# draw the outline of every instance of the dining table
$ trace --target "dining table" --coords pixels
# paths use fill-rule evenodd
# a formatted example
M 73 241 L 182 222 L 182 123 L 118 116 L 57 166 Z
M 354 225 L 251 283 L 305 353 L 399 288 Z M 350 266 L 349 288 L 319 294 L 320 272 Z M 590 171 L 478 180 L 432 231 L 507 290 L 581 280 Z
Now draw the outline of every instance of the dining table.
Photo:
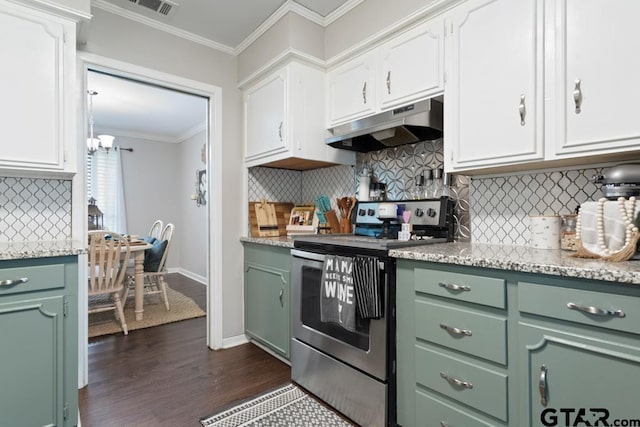
M 144 240 L 132 239 L 130 242 L 130 255 L 134 260 L 134 272 L 135 294 L 135 306 L 134 310 L 135 314 L 135 321 L 141 321 L 144 317 L 144 308 L 143 304 L 144 300 L 144 274 L 143 276 L 145 251 L 153 246 Z

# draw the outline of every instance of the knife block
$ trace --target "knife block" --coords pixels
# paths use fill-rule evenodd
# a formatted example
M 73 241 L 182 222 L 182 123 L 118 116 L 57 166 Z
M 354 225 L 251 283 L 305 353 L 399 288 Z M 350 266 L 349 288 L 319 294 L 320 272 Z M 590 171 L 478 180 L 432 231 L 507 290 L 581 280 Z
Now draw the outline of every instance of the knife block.
M 331 233 L 334 234 L 338 234 L 341 232 L 341 228 L 340 223 L 334 210 L 332 208 L 331 210 L 324 212 L 324 214 L 327 220 L 327 222 L 331 229 Z

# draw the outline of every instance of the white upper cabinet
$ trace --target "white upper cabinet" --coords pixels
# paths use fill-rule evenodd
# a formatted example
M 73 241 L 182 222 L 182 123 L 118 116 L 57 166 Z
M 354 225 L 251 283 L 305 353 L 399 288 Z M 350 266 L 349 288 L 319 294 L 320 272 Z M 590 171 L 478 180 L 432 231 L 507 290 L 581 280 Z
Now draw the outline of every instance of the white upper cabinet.
M 640 16 L 640 3 L 636 0 L 613 0 L 605 3 L 595 0 L 556 0 L 554 14 L 556 67 L 555 84 L 556 131 L 554 138 L 556 153 L 560 157 L 581 155 L 606 154 L 640 149 L 640 122 L 638 112 L 640 64 L 640 28 L 637 21 Z
M 444 58 L 444 46 L 443 23 L 442 19 L 435 19 L 411 28 L 374 49 L 328 71 L 327 76 L 327 106 L 328 128 L 408 103 L 441 94 L 443 90 Z
M 386 43 L 379 48 L 379 56 L 381 64 L 381 75 L 378 81 L 380 108 L 384 110 L 436 94 L 440 94 L 443 90 L 444 58 L 444 25 L 442 19 L 436 19 L 412 29 Z
M 324 85 L 324 71 L 293 61 L 277 71 L 265 77 L 244 91 L 244 149 L 245 166 L 250 167 L 260 165 L 300 170 L 309 169 L 336 164 L 355 164 L 355 154 L 333 148 L 325 144 L 325 140 L 328 135 L 325 129 L 324 102 L 325 98 Z
M 0 127 L 4 141 L 0 146 L 0 174 L 15 173 L 34 176 L 57 174 L 71 174 L 75 172 L 75 65 L 75 23 L 9 2 L 0 1 L 0 26 L 2 33 L 0 40 L 0 56 L 2 63 L 0 70 Z
M 368 53 L 357 58 L 329 72 L 327 77 L 328 81 L 328 115 L 330 125 L 342 123 L 369 115 L 376 111 L 375 72 L 376 63 L 374 54 Z
M 287 89 L 288 73 L 286 69 L 269 77 L 245 92 L 245 119 L 246 139 L 245 160 L 249 161 L 257 158 L 280 153 L 287 150 L 287 135 L 285 131 L 285 96 Z
M 447 80 L 445 90 L 445 168 L 451 172 L 540 160 L 544 159 L 542 62 L 543 13 L 541 0 L 472 0 L 458 7 L 447 20 Z

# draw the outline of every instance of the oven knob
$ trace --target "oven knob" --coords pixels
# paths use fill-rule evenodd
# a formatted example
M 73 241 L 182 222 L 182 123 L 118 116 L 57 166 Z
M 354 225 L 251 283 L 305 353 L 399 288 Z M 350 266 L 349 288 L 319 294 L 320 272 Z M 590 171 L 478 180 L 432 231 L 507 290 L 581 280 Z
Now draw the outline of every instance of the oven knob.
M 420 208 L 417 208 L 415 211 L 415 215 L 418 217 L 422 217 L 424 215 L 424 211 Z
M 437 215 L 437 211 L 432 208 L 429 208 L 427 211 L 427 216 L 431 217 L 432 218 L 436 216 Z
M 375 212 L 376 213 L 374 209 L 368 209 L 367 213 L 369 217 L 370 216 L 375 216 Z
M 358 212 L 358 216 L 364 216 L 366 213 L 365 209 L 359 209 Z

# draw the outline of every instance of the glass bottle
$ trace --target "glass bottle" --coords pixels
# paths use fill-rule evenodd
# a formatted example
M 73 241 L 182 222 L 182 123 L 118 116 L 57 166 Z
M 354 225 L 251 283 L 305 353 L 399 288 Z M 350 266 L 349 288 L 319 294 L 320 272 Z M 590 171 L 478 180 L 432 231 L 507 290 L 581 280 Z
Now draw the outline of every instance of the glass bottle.
M 433 175 L 432 198 L 438 198 L 442 196 L 443 184 L 443 169 L 439 168 L 433 170 Z
M 424 178 L 424 172 L 419 176 L 415 177 L 414 185 L 412 193 L 412 199 L 417 200 L 421 199 L 423 197 L 424 185 L 425 176 Z
M 422 197 L 423 198 L 427 199 L 432 197 L 433 185 L 433 172 L 430 168 L 425 170 L 426 174 L 423 188 L 423 192 Z
M 576 225 L 577 221 L 577 214 L 564 214 L 560 216 L 562 220 L 560 231 L 560 246 L 562 250 L 577 251 Z

